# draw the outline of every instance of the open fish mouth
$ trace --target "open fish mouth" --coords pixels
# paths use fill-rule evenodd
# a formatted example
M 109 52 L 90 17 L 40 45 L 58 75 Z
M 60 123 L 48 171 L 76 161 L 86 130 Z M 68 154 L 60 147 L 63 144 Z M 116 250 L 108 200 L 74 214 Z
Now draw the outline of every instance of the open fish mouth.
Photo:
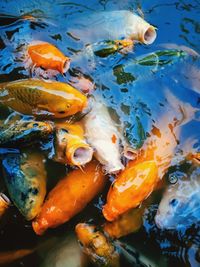
M 84 165 L 89 162 L 91 161 L 93 154 L 93 149 L 91 147 L 87 146 L 82 146 L 75 148 L 71 156 L 71 161 L 74 165 L 81 166 L 79 165 Z
M 150 26 L 146 29 L 146 30 L 143 35 L 143 41 L 144 43 L 150 45 L 148 44 L 152 44 L 155 40 L 157 36 L 157 34 L 155 28 L 156 27 Z

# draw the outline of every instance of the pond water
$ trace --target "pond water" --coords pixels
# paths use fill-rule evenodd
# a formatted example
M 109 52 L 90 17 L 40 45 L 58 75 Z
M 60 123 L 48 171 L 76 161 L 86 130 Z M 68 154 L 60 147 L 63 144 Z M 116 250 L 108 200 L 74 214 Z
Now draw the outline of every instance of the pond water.
M 102 97 L 109 108 L 113 117 L 125 127 L 125 131 L 132 146 L 138 150 L 150 135 L 152 127 L 162 125 L 159 119 L 166 115 L 169 122 L 184 115 L 187 120 L 182 124 L 176 151 L 176 159 L 172 162 L 168 172 L 165 176 L 166 184 L 170 184 L 170 178 L 178 173 L 187 174 L 192 164 L 180 160 L 186 150 L 200 152 L 200 60 L 198 56 L 200 52 L 200 1 L 196 0 L 136 1 L 119 1 L 109 0 L 95 1 L 33 0 L 29 1 L 21 0 L 0 0 L 0 82 L 6 82 L 30 77 L 30 73 L 25 66 L 24 59 L 24 53 L 26 45 L 35 40 L 42 40 L 56 45 L 63 53 L 71 58 L 70 74 L 56 76 L 56 80 L 68 82 L 75 73 L 81 73 L 96 84 L 94 95 Z M 155 225 L 154 218 L 161 198 L 163 194 L 163 187 L 153 194 L 153 203 L 148 206 L 143 217 L 143 224 L 139 231 L 120 240 L 129 247 L 128 255 L 122 255 L 121 266 L 150 266 L 167 267 L 200 266 L 200 218 L 191 226 L 184 227 L 177 231 L 171 230 L 161 230 Z M 65 247 L 70 234 L 77 222 L 87 220 L 98 221 L 101 216 L 100 206 L 104 203 L 107 190 L 97 198 L 80 214 L 67 224 L 50 231 L 44 237 L 38 237 L 33 233 L 31 225 L 24 220 L 14 207 L 11 208 L 9 220 L 0 229 L 0 251 L 4 251 L 39 246 L 35 253 L 7 266 L 13 267 L 24 266 L 30 267 L 41 266 L 51 266 L 47 259 L 52 259 L 52 264 L 54 256 L 58 258 L 57 266 L 74 267 L 73 263 L 66 263 L 63 257 L 58 257 L 60 244 Z M 87 48 L 100 41 L 102 29 L 93 27 L 90 23 L 90 17 L 97 11 L 119 10 L 121 9 L 135 11 L 157 28 L 157 39 L 152 45 L 146 46 L 136 43 L 133 51 L 127 54 L 116 53 L 104 58 L 90 55 Z M 66 171 L 64 167 L 50 161 L 47 164 L 49 185 L 51 188 Z M 81 28 L 80 21 L 86 17 L 89 25 Z M 79 27 L 82 32 L 78 38 L 73 32 Z M 7 110 L 1 109 L 1 118 L 7 116 Z M 26 15 L 37 19 L 22 19 Z M 187 116 L 187 110 L 194 113 Z M 186 111 L 181 113 L 180 106 Z M 90 36 L 85 33 L 94 32 Z M 67 233 L 65 239 L 63 233 Z

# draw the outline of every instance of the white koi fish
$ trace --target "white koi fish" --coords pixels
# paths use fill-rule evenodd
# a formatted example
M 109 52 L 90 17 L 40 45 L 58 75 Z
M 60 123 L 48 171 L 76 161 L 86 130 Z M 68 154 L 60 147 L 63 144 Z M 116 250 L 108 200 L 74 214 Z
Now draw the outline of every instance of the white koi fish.
M 85 131 L 85 136 L 87 140 L 90 144 L 95 150 L 94 154 L 97 160 L 99 160 L 101 164 L 105 166 L 106 172 L 111 173 L 115 173 L 123 169 L 124 167 L 121 162 L 120 157 L 121 159 L 120 150 L 120 139 L 118 131 L 116 126 L 112 120 L 108 111 L 106 107 L 100 101 L 94 100 L 93 107 L 91 111 L 83 118 L 83 123 Z

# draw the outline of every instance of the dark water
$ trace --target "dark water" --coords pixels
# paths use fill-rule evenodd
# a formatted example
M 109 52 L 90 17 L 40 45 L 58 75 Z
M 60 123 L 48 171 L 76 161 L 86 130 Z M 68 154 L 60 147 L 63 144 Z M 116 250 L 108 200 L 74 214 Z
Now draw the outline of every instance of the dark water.
M 70 73 L 65 76 L 59 75 L 55 78 L 60 81 L 70 81 L 70 75 L 81 74 L 95 82 L 97 88 L 94 94 L 102 96 L 116 118 L 124 125 L 130 142 L 136 148 L 141 146 L 152 128 L 163 114 L 169 114 L 169 121 L 180 117 L 180 111 L 166 100 L 166 90 L 172 93 L 184 106 L 190 105 L 195 111 L 194 117 L 187 123 L 182 126 L 177 153 L 184 150 L 184 146 L 190 139 L 191 148 L 200 151 L 200 126 L 199 122 L 200 94 L 200 61 L 194 54 L 200 53 L 200 1 L 173 1 L 108 1 L 66 1 L 62 0 L 50 1 L 0 0 L 0 82 L 10 81 L 29 77 L 30 73 L 25 67 L 24 60 L 25 46 L 32 41 L 37 40 L 47 41 L 55 45 L 72 59 Z M 102 29 L 95 29 L 95 36 L 88 41 L 82 34 L 82 38 L 78 39 L 73 35 L 73 29 L 77 27 L 80 18 L 92 14 L 96 11 L 111 10 L 119 10 L 121 9 L 135 11 L 143 15 L 146 20 L 158 28 L 156 42 L 150 46 L 136 45 L 134 51 L 126 55 L 114 54 L 107 58 L 91 57 L 85 50 L 87 46 L 98 41 L 98 32 Z M 179 232 L 173 231 L 161 231 L 155 226 L 154 218 L 162 193 L 155 193 L 155 200 L 144 216 L 144 224 L 139 232 L 121 240 L 145 257 L 144 262 L 139 265 L 123 255 L 121 266 L 143 266 L 157 266 L 161 267 L 200 266 L 200 225 L 196 224 Z M 45 243 L 44 249 L 40 249 L 32 255 L 8 266 L 50 266 L 48 262 L 43 264 L 48 251 L 55 245 L 55 249 L 63 238 L 63 233 L 69 233 L 73 228 L 76 222 L 91 218 L 97 221 L 100 215 L 99 207 L 99 197 L 86 210 L 69 223 L 49 232 L 45 237 L 37 238 L 32 231 L 31 226 L 17 212 L 14 207 L 11 209 L 9 219 L 1 229 L 0 242 L 0 250 L 7 250 L 31 247 Z M 65 171 L 60 165 L 50 162 L 46 165 L 49 173 L 49 181 L 55 181 L 55 174 L 59 173 L 60 177 Z M 176 48 L 181 45 L 187 53 L 160 55 L 157 51 Z M 178 170 L 186 172 L 188 168 L 174 164 L 169 173 Z M 30 15 L 37 19 L 22 19 L 22 15 Z M 141 64 L 141 59 L 146 60 L 148 64 Z M 1 109 L 1 114 L 5 115 L 7 111 Z M 150 54 L 151 61 L 145 58 Z M 89 24 L 86 30 L 93 27 Z M 132 251 L 132 259 L 136 255 Z M 59 266 L 70 266 L 65 264 Z

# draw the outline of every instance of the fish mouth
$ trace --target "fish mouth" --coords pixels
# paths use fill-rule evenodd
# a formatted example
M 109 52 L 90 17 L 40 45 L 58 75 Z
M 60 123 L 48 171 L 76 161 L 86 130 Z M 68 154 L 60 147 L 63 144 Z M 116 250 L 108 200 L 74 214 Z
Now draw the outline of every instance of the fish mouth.
M 142 41 L 143 43 L 148 45 L 153 43 L 155 40 L 157 36 L 157 34 L 155 28 L 156 27 L 150 26 L 146 28 L 143 34 L 143 38 L 142 38 L 143 40 Z
M 92 160 L 93 154 L 93 150 L 90 146 L 86 144 L 87 145 L 82 145 L 71 147 L 70 151 L 68 151 L 68 160 L 69 160 L 71 164 L 78 166 L 84 165 Z

